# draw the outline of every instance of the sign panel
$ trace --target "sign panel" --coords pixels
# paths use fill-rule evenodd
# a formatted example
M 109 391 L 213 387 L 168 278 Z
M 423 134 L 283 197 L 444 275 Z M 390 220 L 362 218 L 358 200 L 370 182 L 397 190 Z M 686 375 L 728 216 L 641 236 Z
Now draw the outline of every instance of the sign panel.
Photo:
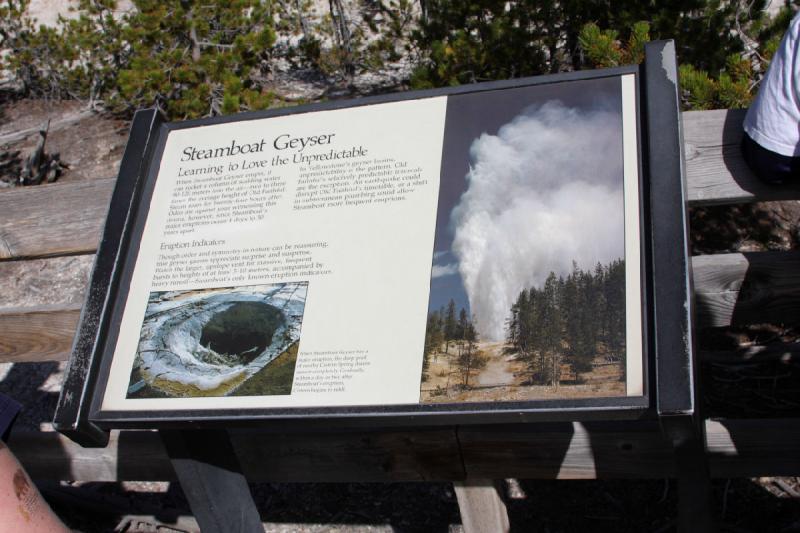
M 395 404 L 417 402 L 419 387 L 447 99 L 441 97 L 177 130 L 168 134 L 144 229 L 103 402 L 103 409 L 115 410 L 336 405 Z
M 108 428 L 196 426 L 205 422 L 237 425 L 276 420 L 306 425 L 336 419 L 336 425 L 405 425 L 637 417 L 652 407 L 650 375 L 654 330 L 648 308 L 655 283 L 648 246 L 652 224 L 642 195 L 649 178 L 643 172 L 640 67 L 627 67 L 375 97 L 179 123 L 160 123 L 153 112 L 135 118 L 54 425 L 86 445 L 103 444 Z M 649 70 L 647 83 L 669 84 L 658 69 Z M 649 187 L 678 190 L 681 183 L 662 180 Z
M 116 335 L 97 399 L 100 412 L 144 412 L 197 410 L 384 406 L 640 397 L 644 395 L 639 163 L 636 73 L 403 100 L 166 130 L 159 159 L 153 162 L 155 177 Z

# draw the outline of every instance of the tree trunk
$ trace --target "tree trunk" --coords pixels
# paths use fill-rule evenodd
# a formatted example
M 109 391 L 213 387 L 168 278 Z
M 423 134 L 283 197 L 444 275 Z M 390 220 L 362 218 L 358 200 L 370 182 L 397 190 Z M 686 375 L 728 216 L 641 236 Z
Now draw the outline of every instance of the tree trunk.
M 340 0 L 329 0 L 329 7 L 333 23 L 336 36 L 343 53 L 344 59 L 344 68 L 347 75 L 352 76 L 355 72 L 355 68 L 353 62 L 353 58 L 351 38 L 345 11 Z
M 469 380 L 471 368 L 472 358 L 472 351 L 470 346 L 468 346 L 467 351 L 467 356 L 466 377 L 464 385 L 466 389 L 469 387 Z

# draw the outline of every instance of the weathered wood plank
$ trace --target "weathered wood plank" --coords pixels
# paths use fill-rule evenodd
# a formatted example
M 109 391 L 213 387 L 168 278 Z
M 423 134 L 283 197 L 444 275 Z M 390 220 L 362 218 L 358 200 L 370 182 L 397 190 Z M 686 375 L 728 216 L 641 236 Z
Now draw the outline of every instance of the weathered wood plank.
M 0 314 L 0 362 L 25 362 L 62 361 L 68 358 L 80 313 L 80 304 L 5 309 Z
M 500 477 L 572 479 L 674 477 L 674 460 L 672 448 L 662 436 L 656 422 L 579 423 L 522 427 L 513 426 L 461 428 L 458 434 L 468 477 Z M 712 477 L 737 477 L 761 475 L 797 475 L 800 471 L 800 456 L 796 451 L 800 445 L 800 419 L 770 419 L 766 420 L 706 420 L 707 449 Z
M 252 431 L 232 435 L 231 441 L 246 475 L 252 481 L 267 480 L 276 482 L 333 481 L 427 481 L 464 479 L 464 474 L 454 430 L 445 428 L 412 431 L 378 431 L 302 434 L 269 434 L 256 437 Z M 149 431 L 113 431 L 107 448 L 83 448 L 59 434 L 52 432 L 24 432 L 12 434 L 9 445 L 35 479 L 103 481 L 167 481 L 175 479 L 175 474 L 158 433 Z
M 766 419 L 706 420 L 707 447 L 709 451 L 712 476 L 717 477 L 793 476 L 800 475 L 800 419 L 777 418 Z
M 697 256 L 693 258 L 692 265 L 698 322 L 701 326 L 720 327 L 732 324 L 775 323 L 796 323 L 800 318 L 800 252 L 757 252 L 753 253 Z
M 633 477 L 669 477 L 674 471 L 671 444 L 661 433 L 657 423 L 575 423 L 566 422 L 542 425 L 516 426 L 517 425 L 464 427 L 458 431 L 465 467 L 470 477 L 481 478 L 511 477 L 553 479 L 592 479 L 600 477 L 622 478 Z M 498 477 L 499 473 L 511 474 Z
M 53 134 L 71 126 L 87 118 L 94 116 L 95 112 L 89 109 L 84 109 L 53 120 L 48 123 L 48 134 Z M 8 131 L 8 128 L 0 128 L 0 145 L 7 145 L 27 138 L 28 137 L 37 135 L 41 127 L 39 124 L 34 127 L 16 131 Z
M 0 210 L 4 215 L 0 222 L 0 259 L 46 256 L 75 253 L 89 253 L 95 250 L 115 179 L 111 178 L 0 191 Z M 693 205 L 700 205 L 800 198 L 800 185 L 775 187 L 762 184 L 750 173 L 740 155 L 738 146 L 741 136 L 741 125 L 744 115 L 744 110 L 690 111 L 683 114 L 684 132 L 687 160 L 688 198 Z
M 4 213 L 0 220 L 0 259 L 13 259 L 82 253 L 90 253 L 96 250 L 115 180 L 111 179 L 101 179 L 59 184 L 53 184 L 7 190 L 0 193 L 0 213 Z
M 741 156 L 739 146 L 742 136 L 742 123 L 747 110 L 714 110 L 683 112 L 684 139 L 688 188 L 688 199 L 692 205 L 706 205 L 740 203 L 756 201 L 785 200 L 800 199 L 800 184 L 793 185 L 771 186 L 763 183 L 756 178 L 749 169 Z
M 341 481 L 351 472 L 355 472 L 358 481 L 428 481 L 464 479 L 465 475 L 460 457 L 457 438 L 453 428 L 443 427 L 409 430 L 359 431 L 336 433 L 292 433 L 264 435 L 254 431 L 231 431 L 231 441 L 248 478 L 278 481 Z
M 18 432 L 14 431 L 9 440 L 9 446 L 33 478 L 46 480 L 127 481 L 174 481 L 176 477 L 161 440 L 156 432 L 142 431 L 113 432 L 107 448 L 84 448 L 56 432 Z
M 95 255 L 71 256 L 12 261 L 0 261 L 0 312 L 7 308 L 62 305 L 67 304 L 81 304 L 84 299 Z
M 83 255 L 0 262 L 0 362 L 30 362 L 67 360 L 69 354 L 94 257 L 93 255 Z
M 703 327 L 719 327 L 734 324 L 761 323 L 770 321 L 790 323 L 800 321 L 800 252 L 756 252 L 756 253 L 697 256 L 693 258 L 693 273 L 699 325 Z M 72 287 L 76 294 L 66 301 L 56 305 L 4 308 L 0 300 L 0 361 L 25 361 L 64 360 L 69 352 L 81 302 L 77 297 L 83 292 L 74 287 L 86 282 L 91 264 L 90 255 L 85 259 L 61 266 L 67 272 L 49 281 L 43 277 L 36 282 L 37 291 L 45 295 L 58 292 L 65 286 Z M 53 271 L 47 262 L 60 262 L 62 258 L 43 259 L 15 262 L 15 268 L 25 265 L 20 271 Z M 0 291 L 14 281 L 12 277 L 4 278 L 0 276 Z M 69 282 L 68 276 L 79 278 L 80 282 Z M 726 357 L 718 353 L 711 356 L 717 360 Z M 730 356 L 739 361 L 743 358 L 730 352 Z M 8 264 L 0 263 L 0 274 Z
M 527 428 L 514 426 L 459 429 L 464 465 L 453 443 L 453 432 L 439 429 L 424 431 L 376 431 L 353 433 L 270 435 L 257 439 L 251 434 L 236 439 L 234 446 L 250 481 L 376 481 L 455 480 L 485 477 L 496 479 L 509 477 L 539 479 L 657 478 L 674 476 L 673 451 L 663 438 L 656 423 L 631 421 L 626 423 L 534 425 Z M 146 431 L 114 431 L 107 449 L 85 449 L 57 433 L 27 432 L 12 434 L 9 445 L 35 479 L 52 480 L 117 481 L 175 480 L 175 475 L 157 432 Z M 706 421 L 707 449 L 712 476 L 717 478 L 800 474 L 800 419 Z M 437 451 L 432 455 L 428 453 L 432 446 Z
M 510 526 L 506 506 L 500 496 L 501 486 L 493 480 L 468 480 L 466 481 L 453 483 L 461 516 L 464 533 L 481 533 L 486 532 L 505 533 L 510 530 Z

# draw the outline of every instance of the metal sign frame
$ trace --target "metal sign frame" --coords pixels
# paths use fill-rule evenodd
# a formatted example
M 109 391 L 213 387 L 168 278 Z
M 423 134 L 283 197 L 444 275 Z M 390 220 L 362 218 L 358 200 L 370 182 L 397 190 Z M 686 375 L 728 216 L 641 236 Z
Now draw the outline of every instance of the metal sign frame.
M 271 431 L 340 429 L 344 427 L 372 427 L 512 423 L 564 420 L 655 418 L 659 416 L 692 416 L 694 412 L 694 371 L 691 325 L 692 308 L 688 250 L 685 181 L 674 46 L 670 41 L 649 44 L 644 65 L 560 74 L 425 91 L 401 93 L 167 124 L 157 110 L 140 110 L 134 118 L 106 222 L 54 421 L 55 428 L 86 447 L 105 445 L 110 428 L 205 428 L 256 427 Z M 644 394 L 640 396 L 526 401 L 341 407 L 190 410 L 146 412 L 102 411 L 100 401 L 117 335 L 147 210 L 168 133 L 179 129 L 392 102 L 620 76 L 635 74 L 638 128 L 640 211 Z

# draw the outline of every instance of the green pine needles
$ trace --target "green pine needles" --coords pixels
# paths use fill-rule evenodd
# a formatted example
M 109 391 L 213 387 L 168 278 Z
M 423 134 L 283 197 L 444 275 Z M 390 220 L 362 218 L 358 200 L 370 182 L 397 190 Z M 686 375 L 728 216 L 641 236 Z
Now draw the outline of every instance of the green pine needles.
M 28 0 L 9 0 L 0 10 L 2 22 L 0 47 L 9 51 L 2 60 L 2 67 L 15 75 L 26 93 L 41 96 L 79 98 L 102 104 L 113 111 L 128 112 L 141 107 L 160 106 L 171 119 L 192 118 L 269 107 L 275 95 L 262 89 L 253 77 L 261 63 L 269 58 L 275 39 L 270 4 L 256 0 L 207 0 L 202 2 L 173 0 L 134 0 L 135 9 L 120 16 L 115 12 L 116 4 L 113 0 L 80 0 L 78 19 L 60 19 L 57 28 L 37 27 L 24 14 Z
M 136 10 L 124 18 L 121 30 L 122 40 L 130 45 L 127 64 L 119 72 L 115 91 L 109 103 L 113 108 L 136 107 L 155 104 L 162 106 L 170 117 L 182 118 L 233 113 L 242 110 L 266 108 L 271 104 L 273 95 L 258 89 L 250 76 L 261 60 L 269 56 L 275 37 L 267 4 L 253 0 L 219 0 L 196 2 L 173 0 L 136 0 Z
M 530 0 L 330 0 L 321 7 L 310 0 L 133 0 L 133 9 L 121 14 L 114 0 L 78 0 L 74 18 L 60 19 L 55 29 L 37 25 L 25 14 L 30 0 L 0 0 L 0 73 L 11 75 L 21 93 L 33 97 L 82 99 L 94 106 L 129 115 L 137 108 L 159 106 L 172 119 L 187 119 L 271 107 L 300 99 L 279 97 L 273 90 L 272 79 L 290 72 L 301 72 L 325 86 L 352 93 L 381 91 L 389 87 L 428 88 L 642 62 L 645 43 L 652 39 L 675 39 L 679 56 L 683 104 L 686 109 L 747 107 L 800 0 L 793 0 L 772 19 L 763 12 L 764 0 L 681 0 L 655 3 L 624 0 L 613 2 Z M 382 77 L 359 75 L 383 73 Z
M 773 20 L 762 14 L 755 16 L 753 7 L 747 14 L 747 32 L 754 37 L 749 37 L 743 30 L 745 15 L 738 11 L 734 17 L 742 42 L 732 48 L 736 52 L 726 54 L 724 63 L 712 62 L 704 70 L 702 63 L 686 61 L 682 56 L 679 72 L 683 107 L 688 110 L 700 110 L 724 108 L 745 108 L 750 104 L 756 93 L 758 82 L 766 73 L 770 60 L 791 20 L 794 10 L 788 5 L 782 8 Z M 650 39 L 651 27 L 649 23 L 640 21 L 633 24 L 626 39 L 621 39 L 616 29 L 601 29 L 596 23 L 588 23 L 582 27 L 579 37 L 579 43 L 587 65 L 598 68 L 640 63 L 644 57 L 644 46 Z M 721 55 L 726 49 L 712 49 L 711 57 Z M 716 19 L 716 15 L 708 18 L 709 24 Z

